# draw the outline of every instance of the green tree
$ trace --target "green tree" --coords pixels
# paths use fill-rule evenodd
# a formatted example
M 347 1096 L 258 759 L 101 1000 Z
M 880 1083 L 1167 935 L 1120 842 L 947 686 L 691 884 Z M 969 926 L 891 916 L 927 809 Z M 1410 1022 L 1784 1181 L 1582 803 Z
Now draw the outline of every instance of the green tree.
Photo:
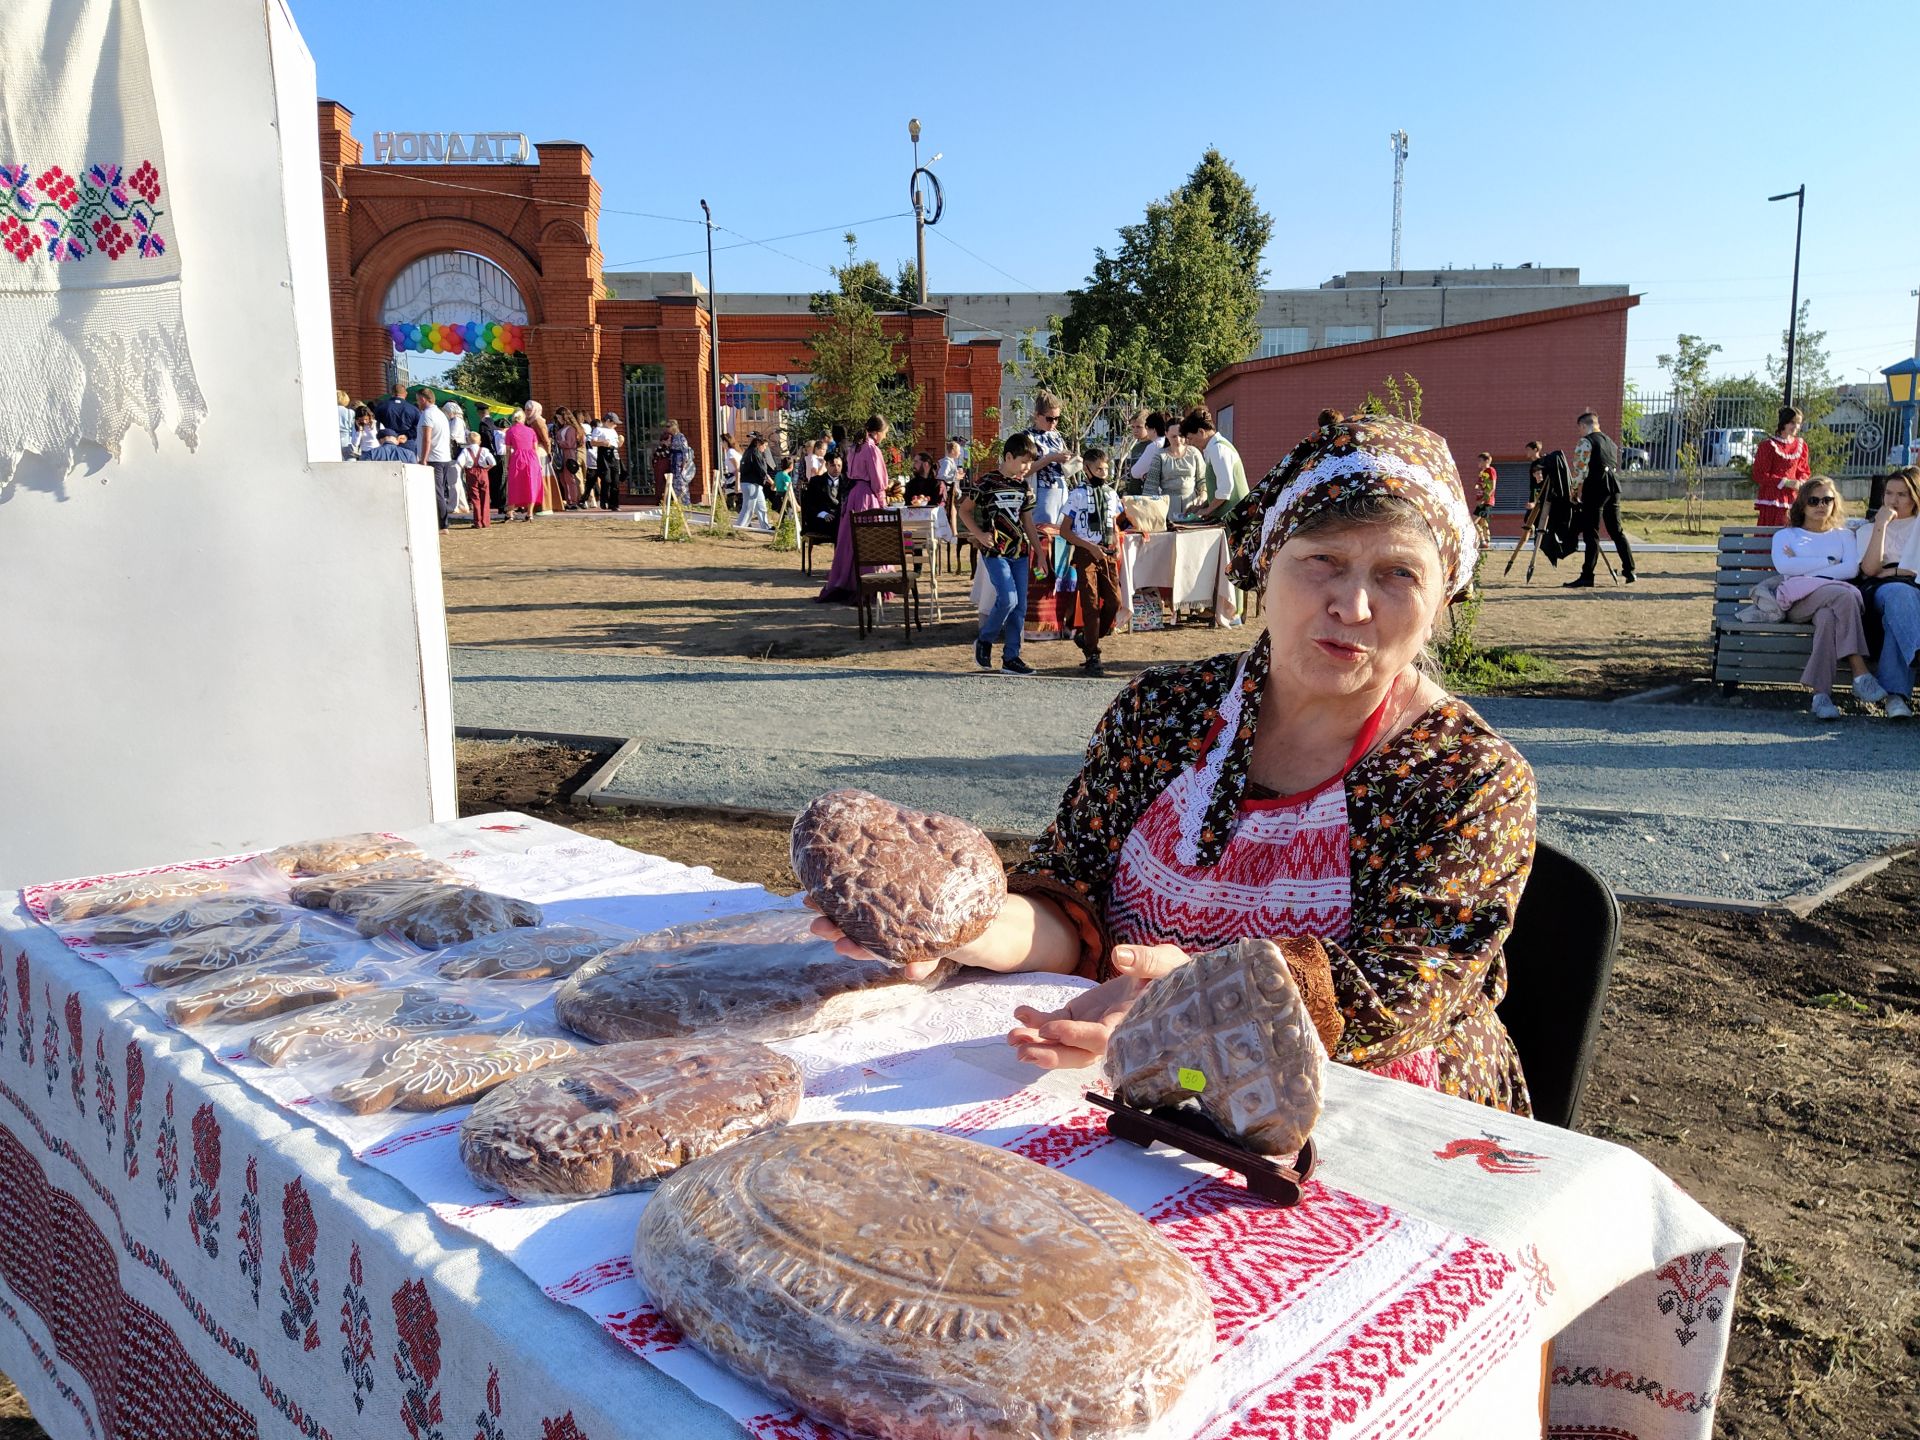
M 851 231 L 842 236 L 848 248 L 847 265 L 832 268 L 838 286 L 835 291 L 815 293 L 810 299 L 810 307 L 816 315 L 824 313 L 824 308 L 836 294 L 858 299 L 876 311 L 905 311 L 917 303 L 918 283 L 916 266 L 910 261 L 901 261 L 891 282 L 876 261 L 857 257 L 857 236 Z
M 1424 388 L 1413 374 L 1404 372 L 1400 378 L 1388 373 L 1382 384 L 1387 396 L 1383 399 L 1370 390 L 1357 408 L 1359 413 L 1394 416 L 1415 424 L 1419 423 L 1423 407 Z
M 892 291 L 876 296 L 875 284 L 885 285 L 877 264 L 858 259 L 853 252 L 854 237 L 849 233 L 849 263 L 833 270 L 840 289 L 811 296 L 810 307 L 818 321 L 809 334 L 812 376 L 803 407 L 796 410 L 788 424 L 789 440 L 804 440 L 828 434 L 835 423 L 843 424 L 850 435 L 858 435 L 869 415 L 879 414 L 888 420 L 892 444 L 905 451 L 914 445 L 914 420 L 921 394 L 907 383 L 901 373 L 897 343 L 887 335 L 873 299 L 887 300 Z M 796 369 L 807 369 L 808 362 L 797 357 L 792 362 Z
M 525 354 L 503 354 L 492 351 L 477 351 L 466 354 L 449 369 L 444 380 L 445 387 L 498 403 L 517 406 L 531 398 L 529 364 Z
M 1131 412 L 1145 400 L 1136 374 L 1140 354 L 1115 355 L 1110 330 L 1098 325 L 1074 348 L 1064 342 L 1062 319 L 1050 316 L 1046 344 L 1041 344 L 1032 330 L 1018 341 L 1019 359 L 1004 366 L 1008 375 L 1030 375 L 1036 389 L 1045 389 L 1061 402 L 1060 434 L 1075 439 L 1077 449 L 1097 435 L 1123 436 Z
M 1252 191 L 1217 151 L 1208 151 L 1184 185 L 1148 205 L 1142 221 L 1121 227 L 1114 251 L 1097 248 L 1093 270 L 1084 288 L 1075 292 L 1060 332 L 1064 348 L 1078 352 L 1102 326 L 1107 332 L 1107 365 L 1128 364 L 1135 394 L 1148 403 L 1177 407 L 1198 401 L 1212 372 L 1246 357 L 1252 345 L 1260 299 L 1260 255 L 1271 232 L 1271 217 L 1258 209 Z
M 1720 351 L 1721 346 L 1705 342 L 1700 336 L 1682 333 L 1677 338 L 1675 351 L 1657 356 L 1657 363 L 1668 372 L 1673 387 L 1675 407 L 1681 418 L 1681 441 L 1676 455 L 1684 490 L 1683 528 L 1690 534 L 1702 532 L 1702 490 L 1704 475 L 1698 440 L 1706 424 L 1710 396 L 1706 374 L 1712 355 Z

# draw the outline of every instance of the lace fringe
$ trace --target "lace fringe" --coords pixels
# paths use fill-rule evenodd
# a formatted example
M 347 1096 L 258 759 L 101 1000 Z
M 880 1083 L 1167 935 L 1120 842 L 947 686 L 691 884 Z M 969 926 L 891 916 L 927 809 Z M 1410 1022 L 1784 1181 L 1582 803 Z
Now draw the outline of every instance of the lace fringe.
M 191 451 L 207 408 L 194 371 L 181 312 L 178 282 L 118 289 L 41 293 L 0 293 L 0 492 L 11 483 L 18 462 L 26 453 L 48 457 L 69 472 L 79 464 L 88 443 L 105 448 L 117 461 L 127 431 L 138 427 L 158 449 L 160 430 L 168 424 Z

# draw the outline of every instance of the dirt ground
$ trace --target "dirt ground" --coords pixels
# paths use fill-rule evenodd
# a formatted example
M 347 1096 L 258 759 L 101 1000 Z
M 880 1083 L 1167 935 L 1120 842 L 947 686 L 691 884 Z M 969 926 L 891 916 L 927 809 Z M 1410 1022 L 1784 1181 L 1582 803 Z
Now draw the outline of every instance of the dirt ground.
M 903 642 L 896 608 L 887 611 L 893 622 L 862 641 L 852 607 L 814 604 L 830 552 L 820 551 L 814 577 L 802 576 L 797 553 L 772 551 L 766 538 L 700 531 L 688 543 L 662 543 L 655 523 L 592 518 L 554 518 L 476 530 L 457 525 L 441 538 L 451 640 L 456 645 L 546 646 L 585 650 L 618 649 L 670 657 L 838 661 L 872 667 L 949 671 L 971 668 L 972 616 L 966 575 L 939 576 L 942 622 L 929 621 L 910 646 Z M 1712 554 L 1646 554 L 1634 587 L 1601 582 L 1594 590 L 1564 591 L 1559 584 L 1577 573 L 1577 561 L 1538 562 L 1534 581 L 1527 584 L 1525 556 L 1504 576 L 1505 555 L 1490 556 L 1478 644 L 1517 647 L 1556 664 L 1565 681 L 1509 691 L 1607 699 L 1700 675 L 1706 670 Z M 1122 676 L 1154 663 L 1242 648 L 1254 633 L 1191 622 L 1158 634 L 1116 635 L 1103 647 L 1109 670 Z M 1070 643 L 1032 643 L 1024 657 L 1041 671 L 1073 672 L 1082 657 Z

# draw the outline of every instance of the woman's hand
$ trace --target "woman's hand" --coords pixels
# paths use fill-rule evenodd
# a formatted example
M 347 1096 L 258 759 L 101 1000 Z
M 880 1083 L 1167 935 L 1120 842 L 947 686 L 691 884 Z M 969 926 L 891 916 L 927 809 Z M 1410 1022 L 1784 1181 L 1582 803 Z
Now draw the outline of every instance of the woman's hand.
M 1010 894 L 995 919 L 981 935 L 936 960 L 917 962 L 900 967 L 905 978 L 913 982 L 926 978 L 943 961 L 1000 973 L 1031 971 L 1066 973 L 1072 971 L 1079 950 L 1073 927 L 1051 902 L 1036 902 L 1026 897 Z M 834 942 L 837 953 L 858 960 L 880 960 L 875 954 L 847 936 L 842 928 L 823 913 L 819 905 L 809 894 L 803 903 L 817 914 L 811 933 Z
M 1016 1025 L 1007 1038 L 1021 1060 L 1045 1068 L 1082 1068 L 1096 1064 L 1103 1058 L 1110 1036 L 1151 980 L 1162 977 L 1191 959 L 1179 946 L 1117 946 L 1110 959 L 1117 976 L 1075 996 L 1063 1009 L 1045 1013 L 1023 1005 L 1015 1008 Z

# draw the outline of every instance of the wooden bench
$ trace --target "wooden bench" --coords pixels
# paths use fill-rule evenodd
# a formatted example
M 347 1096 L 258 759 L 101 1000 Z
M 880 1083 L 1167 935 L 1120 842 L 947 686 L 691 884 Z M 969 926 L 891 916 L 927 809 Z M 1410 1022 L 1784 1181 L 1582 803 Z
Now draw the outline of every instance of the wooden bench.
M 1813 629 L 1809 623 L 1741 621 L 1737 613 L 1751 603 L 1752 589 L 1775 572 L 1770 549 L 1776 527 L 1729 526 L 1720 530 L 1712 625 L 1712 677 L 1729 696 L 1742 684 L 1800 685 L 1802 672 L 1811 652 Z M 1839 664 L 1836 671 L 1836 685 L 1850 687 L 1852 676 L 1846 664 Z

